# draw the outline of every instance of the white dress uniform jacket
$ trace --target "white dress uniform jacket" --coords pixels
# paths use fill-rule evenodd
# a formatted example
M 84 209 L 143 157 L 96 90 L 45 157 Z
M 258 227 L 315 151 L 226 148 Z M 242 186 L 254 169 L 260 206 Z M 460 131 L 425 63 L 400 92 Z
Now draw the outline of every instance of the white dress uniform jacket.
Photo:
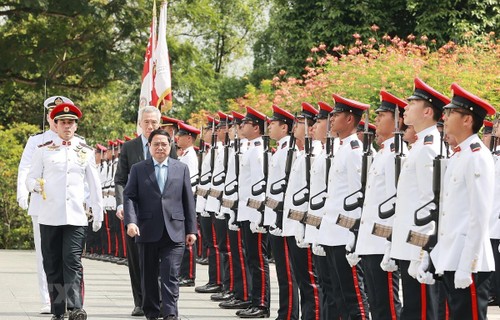
M 193 186 L 193 183 L 197 180 L 198 176 L 198 158 L 195 150 L 192 146 L 186 149 L 185 149 L 182 155 L 179 159 L 179 160 L 187 165 L 189 170 L 191 183 Z M 195 184 L 192 188 L 193 194 L 195 194 L 196 190 L 196 186 Z
M 84 208 L 85 196 L 85 184 L 88 185 L 90 196 L 88 202 L 93 212 L 94 220 L 102 222 L 103 218 L 103 210 L 101 184 L 95 161 L 94 150 L 90 147 L 82 143 L 80 139 L 76 138 L 71 139 L 71 145 L 62 145 L 62 141 L 58 136 L 52 144 L 39 148 L 34 154 L 31 168 L 26 183 L 29 191 L 33 191 L 37 183 L 36 179 L 43 178 L 45 181 L 44 190 L 46 194 L 46 200 L 42 200 L 39 212 L 39 224 L 56 226 L 63 225 L 88 226 L 88 221 Z
M 500 162 L 497 155 L 493 155 L 494 160 L 495 164 L 495 175 L 494 179 L 495 183 L 494 191 L 494 195 L 496 195 L 496 201 L 494 201 L 492 214 L 490 220 L 490 239 L 500 239 L 500 202 L 498 198 L 500 195 Z
M 347 196 L 361 188 L 361 174 L 363 145 L 355 133 L 339 141 L 340 145 L 338 151 L 333 159 L 329 174 L 328 193 L 325 205 L 323 209 L 323 217 L 319 234 L 318 243 L 323 245 L 334 246 L 346 245 L 354 238 L 349 230 L 336 224 L 339 214 L 342 214 L 354 218 L 361 218 L 361 208 L 348 212 L 343 209 L 344 200 Z
M 223 199 L 238 201 L 238 191 L 235 192 L 230 195 L 226 194 L 226 189 L 231 191 L 236 187 L 238 189 L 238 180 L 236 176 L 236 162 L 235 157 L 236 157 L 233 144 L 233 148 L 230 149 L 228 161 L 228 169 L 224 186 L 224 190 Z M 227 214 L 231 217 L 227 224 L 233 224 L 235 221 L 235 212 L 229 208 L 221 206 L 221 213 Z M 239 161 L 241 161 L 241 156 L 246 150 L 248 146 L 248 139 L 241 139 L 239 148 L 240 152 L 238 156 Z
M 248 148 L 245 153 L 242 154 L 240 163 L 239 180 L 239 192 L 238 215 L 238 221 L 248 221 L 257 223 L 262 219 L 261 214 L 257 210 L 247 206 L 247 202 L 249 198 L 259 201 L 265 201 L 265 192 L 258 196 L 253 196 L 251 192 L 252 186 L 262 179 L 264 175 L 263 172 L 263 141 L 262 136 L 248 141 Z
M 277 150 L 272 156 L 269 162 L 268 179 L 267 183 L 266 196 L 277 201 L 283 201 L 284 196 L 284 192 L 276 195 L 271 194 L 270 190 L 272 185 L 277 181 L 282 180 L 285 176 L 285 169 L 290 140 L 290 136 L 286 136 L 277 141 Z M 269 226 L 275 226 L 277 216 L 275 211 L 270 208 L 266 206 L 264 214 L 264 225 Z M 281 183 L 277 184 L 279 185 L 274 186 L 274 190 L 281 187 Z
M 434 264 L 437 274 L 441 274 L 445 271 L 455 271 L 459 270 L 468 273 L 485 272 L 494 271 L 494 259 L 489 234 L 489 220 L 492 214 L 493 202 L 494 178 L 492 174 L 494 170 L 494 162 L 490 153 L 476 134 L 459 144 L 461 151 L 456 153 L 451 157 L 445 175 L 444 186 L 441 193 L 441 206 L 437 244 L 431 253 L 431 258 Z
M 395 176 L 395 161 L 394 136 L 384 141 L 380 150 L 374 156 L 368 175 L 365 193 L 365 197 L 356 247 L 356 254 L 361 255 L 384 254 L 387 240 L 372 234 L 373 227 L 374 223 L 392 226 L 394 216 L 387 219 L 379 219 L 379 205 L 396 193 Z M 408 151 L 405 144 L 403 144 L 403 153 L 407 154 Z
M 404 164 L 402 166 L 397 189 L 396 212 L 394 216 L 391 251 L 391 258 L 410 261 L 419 261 L 421 258 L 421 248 L 406 242 L 409 231 L 412 230 L 424 234 L 432 234 L 434 229 L 434 223 L 430 223 L 424 226 L 417 227 L 414 223 L 415 211 L 433 198 L 432 184 L 433 182 L 433 160 L 440 151 L 440 133 L 434 125 L 417 133 L 417 140 L 413 145 Z M 419 216 L 428 216 L 430 207 L 419 212 Z

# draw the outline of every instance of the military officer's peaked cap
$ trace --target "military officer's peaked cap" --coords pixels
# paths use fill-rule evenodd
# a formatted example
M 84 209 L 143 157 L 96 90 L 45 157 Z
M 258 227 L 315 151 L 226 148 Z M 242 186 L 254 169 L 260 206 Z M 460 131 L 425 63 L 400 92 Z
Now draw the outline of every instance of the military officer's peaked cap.
M 262 113 L 256 110 L 251 107 L 247 106 L 246 109 L 247 112 L 245 116 L 242 120 L 243 121 L 255 122 L 256 123 L 263 126 L 264 122 L 265 120 L 266 122 L 266 116 Z
M 348 112 L 361 116 L 365 110 L 369 109 L 370 105 L 366 104 L 350 99 L 348 99 L 336 94 L 332 94 L 333 98 L 335 102 L 333 113 L 346 112 Z
M 233 119 L 232 124 L 241 124 L 242 120 L 244 117 L 244 115 L 235 111 L 232 111 L 232 113 Z
M 102 152 L 106 152 L 107 150 L 108 149 L 104 146 L 100 144 L 96 144 L 96 149 Z
M 292 125 L 295 119 L 294 115 L 291 113 L 281 108 L 276 105 L 272 105 L 273 112 L 273 116 L 269 119 L 272 121 L 281 121 L 285 123 L 285 124 Z
M 53 108 L 57 105 L 63 103 L 67 103 L 74 104 L 69 98 L 62 96 L 54 96 L 47 98 L 44 102 L 44 107 L 47 109 Z
M 50 118 L 55 120 L 64 119 L 72 119 L 76 120 L 82 117 L 82 113 L 79 108 L 74 105 L 70 103 L 62 103 L 54 107 L 50 114 Z
M 491 134 L 493 130 L 493 122 L 486 120 L 484 120 L 483 123 L 483 134 Z
M 360 120 L 357 127 L 357 132 L 365 131 L 364 130 L 365 124 L 364 120 Z M 369 131 L 373 133 L 375 133 L 376 129 L 376 126 L 374 124 L 370 123 L 369 122 L 368 127 Z
M 180 136 L 185 135 L 189 135 L 193 137 L 194 138 L 196 138 L 197 135 L 200 134 L 201 131 L 195 127 L 189 125 L 184 123 L 179 123 L 179 131 L 176 133 Z
M 207 121 L 207 128 L 211 129 L 214 125 L 214 127 L 218 125 L 219 124 L 219 120 L 218 120 L 212 116 L 208 116 L 206 117 Z
M 319 101 L 318 103 L 320 110 L 319 108 L 319 112 L 316 117 L 318 118 L 316 119 L 327 119 L 329 114 L 333 111 L 333 107 L 326 103 L 327 102 Z
M 418 78 L 415 78 L 414 83 L 414 91 L 412 95 L 406 100 L 423 100 L 427 101 L 433 105 L 436 109 L 442 110 L 444 106 L 450 102 L 450 99 L 433 88 Z
M 118 138 L 116 139 L 116 143 L 120 145 L 124 144 L 124 141 Z
M 451 86 L 453 96 L 451 102 L 444 107 L 447 109 L 456 108 L 465 109 L 470 111 L 477 115 L 481 118 L 484 119 L 486 115 L 492 115 L 496 112 L 495 108 L 486 101 L 469 92 L 462 88 L 458 84 L 454 83 Z
M 171 126 L 169 125 L 177 126 L 178 124 L 179 123 L 184 121 L 177 119 L 165 116 L 161 116 L 162 125 L 165 126 Z
M 301 116 L 314 121 L 316 120 L 316 117 L 318 114 L 320 112 L 309 103 L 308 102 L 304 102 L 300 104 L 302 108 L 301 112 Z
M 395 112 L 397 106 L 399 109 L 399 111 L 401 115 L 404 111 L 405 106 L 406 108 L 407 102 L 397 97 L 386 91 L 382 90 L 380 92 L 380 101 L 381 101 L 380 105 L 378 109 L 376 109 L 376 112 L 381 112 L 386 111 Z
M 132 138 L 126 135 L 124 135 L 125 142 L 126 141 L 130 141 Z
M 232 123 L 231 124 L 232 117 L 229 115 L 221 111 L 218 111 L 217 113 L 219 117 L 219 120 L 218 127 L 225 127 L 227 123 L 227 125 L 231 125 Z
M 118 143 L 112 140 L 108 140 L 108 146 L 111 147 L 116 146 Z

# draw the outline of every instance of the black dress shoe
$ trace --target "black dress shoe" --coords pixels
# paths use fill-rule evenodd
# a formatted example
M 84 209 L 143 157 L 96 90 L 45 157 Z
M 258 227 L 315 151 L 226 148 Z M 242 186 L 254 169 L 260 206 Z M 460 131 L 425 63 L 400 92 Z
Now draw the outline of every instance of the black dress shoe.
M 232 299 L 234 295 L 235 294 L 229 291 L 221 291 L 221 292 L 211 295 L 210 299 L 213 301 L 221 302 L 222 301 L 227 301 Z
M 141 307 L 137 306 L 135 308 L 134 306 L 133 312 L 132 310 L 131 316 L 144 316 L 144 312 Z
M 68 319 L 71 320 L 85 320 L 87 319 L 87 315 L 84 309 L 75 309 L 70 311 L 69 310 L 69 315 Z
M 173 315 L 168 315 L 170 316 L 163 317 L 163 320 L 178 320 L 179 318 L 177 316 Z
M 53 315 L 51 318 L 51 320 L 64 320 L 64 314 L 62 315 Z
M 195 288 L 195 292 L 202 293 L 216 293 L 221 291 L 222 290 L 222 286 L 220 285 L 209 283 L 205 284 L 207 285 L 200 286 Z
M 236 315 L 241 318 L 269 318 L 270 314 L 270 312 L 268 308 L 262 307 L 254 307 L 245 310 Z
M 252 309 L 254 307 L 250 306 L 248 307 L 247 308 L 242 310 L 238 310 L 236 313 L 236 314 L 238 317 L 241 313 L 246 312 Z
M 251 305 L 251 301 L 244 301 L 237 299 L 233 297 L 231 300 L 222 302 L 219 305 L 220 308 L 227 309 L 245 309 L 250 307 Z
M 179 286 L 182 287 L 191 287 L 195 286 L 195 282 L 194 279 L 183 279 L 179 280 Z
M 210 264 L 208 262 L 208 258 L 198 258 L 197 257 L 196 262 L 202 265 L 206 265 Z

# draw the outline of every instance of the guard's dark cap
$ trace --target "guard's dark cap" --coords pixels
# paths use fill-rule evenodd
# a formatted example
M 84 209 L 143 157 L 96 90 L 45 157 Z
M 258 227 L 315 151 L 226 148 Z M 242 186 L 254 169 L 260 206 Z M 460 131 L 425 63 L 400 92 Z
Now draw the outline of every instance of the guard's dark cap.
M 486 120 L 484 120 L 483 123 L 483 134 L 491 134 L 493 130 L 493 122 Z
M 407 104 L 406 101 L 403 100 L 397 97 L 386 91 L 382 90 L 380 92 L 380 99 L 381 103 L 379 107 L 375 111 L 375 112 L 379 112 L 388 111 L 395 113 L 396 107 L 400 108 L 399 109 L 400 114 L 402 115 Z
M 333 98 L 335 102 L 333 113 L 348 112 L 361 116 L 365 110 L 369 109 L 370 105 L 366 104 L 350 99 L 348 99 L 336 94 L 332 94 Z
M 179 129 L 177 133 L 177 135 L 181 136 L 184 135 L 189 135 L 193 137 L 194 138 L 196 138 L 197 135 L 200 134 L 201 131 L 195 127 L 188 125 L 184 123 L 179 123 Z
M 287 111 L 275 105 L 272 106 L 273 110 L 273 115 L 270 119 L 270 121 L 281 121 L 287 124 L 288 125 L 293 125 L 293 123 L 295 119 L 294 115 Z
M 319 112 L 316 117 L 318 119 L 327 119 L 329 114 L 333 111 L 333 107 L 332 107 L 328 104 L 326 102 L 320 101 L 318 102 L 319 108 L 320 106 Z
M 309 103 L 305 102 L 304 102 L 300 105 L 302 106 L 301 115 L 301 116 L 313 121 L 316 121 L 316 117 L 318 114 L 320 112 Z
M 364 120 L 360 120 L 360 121 L 357 126 L 357 132 L 365 131 L 364 130 L 365 124 Z M 368 126 L 368 128 L 369 132 L 374 133 L 376 132 L 376 126 L 373 124 L 369 123 Z
M 253 107 L 246 107 L 247 111 L 247 112 L 245 116 L 242 120 L 243 121 L 249 121 L 254 122 L 262 126 L 264 125 L 264 121 L 266 120 L 266 116 L 262 113 L 252 108 Z
M 430 103 L 436 108 L 442 111 L 444 106 L 450 102 L 450 99 L 433 88 L 418 78 L 415 78 L 414 83 L 414 91 L 412 95 L 406 100 L 424 100 Z
M 486 101 L 469 92 L 462 88 L 458 84 L 454 83 L 451 86 L 453 96 L 451 102 L 443 108 L 448 109 L 456 108 L 468 110 L 480 117 L 482 119 L 484 119 L 486 115 L 492 115 L 496 112 L 495 108 Z
M 79 108 L 72 104 L 68 103 L 62 103 L 54 107 L 50 114 L 50 118 L 55 120 L 64 119 L 71 119 L 76 120 L 82 117 L 82 113 Z

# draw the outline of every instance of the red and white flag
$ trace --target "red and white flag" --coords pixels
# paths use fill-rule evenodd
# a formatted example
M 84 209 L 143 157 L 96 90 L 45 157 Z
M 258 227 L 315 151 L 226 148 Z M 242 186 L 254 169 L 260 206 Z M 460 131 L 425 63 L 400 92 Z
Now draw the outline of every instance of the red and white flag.
M 153 6 L 153 15 L 150 28 L 150 35 L 145 55 L 143 70 L 142 75 L 142 80 L 139 105 L 139 110 L 144 107 L 149 105 L 153 105 L 152 93 L 154 89 L 153 74 L 153 69 L 154 55 L 156 47 L 157 38 L 156 37 L 157 18 L 156 17 L 156 1 L 154 1 Z
M 161 4 L 158 32 L 158 42 L 155 50 L 153 59 L 155 66 L 154 78 L 153 79 L 152 105 L 157 106 L 163 113 L 169 111 L 172 106 L 171 74 L 169 58 L 169 53 L 167 45 L 166 31 L 167 27 L 167 3 L 166 1 Z

